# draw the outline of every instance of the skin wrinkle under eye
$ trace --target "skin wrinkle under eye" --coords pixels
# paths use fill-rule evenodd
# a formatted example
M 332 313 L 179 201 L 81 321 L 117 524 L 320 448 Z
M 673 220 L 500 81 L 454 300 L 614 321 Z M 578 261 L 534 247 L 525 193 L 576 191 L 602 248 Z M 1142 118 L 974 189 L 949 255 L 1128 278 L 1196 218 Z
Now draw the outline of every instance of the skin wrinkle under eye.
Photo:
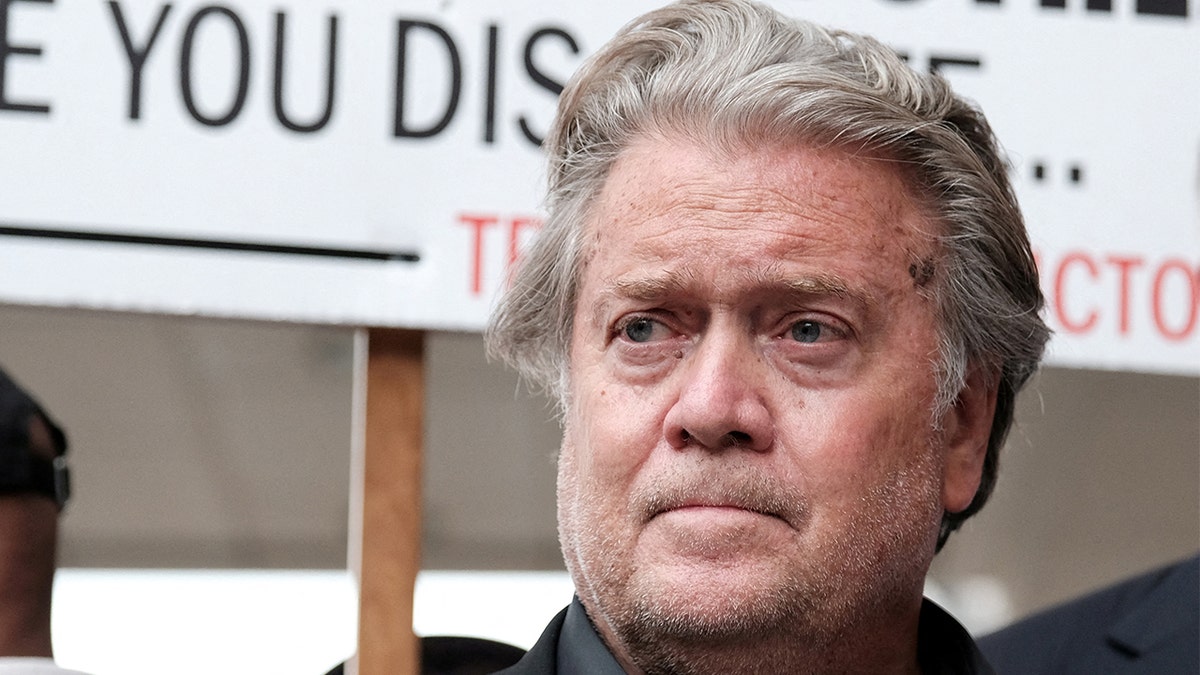
M 859 309 L 875 305 L 869 293 L 847 291 L 848 285 L 831 275 L 796 276 L 784 274 L 777 264 L 757 270 L 738 270 L 743 282 L 732 284 L 729 305 L 701 309 L 710 295 L 687 287 L 684 278 L 704 282 L 689 270 L 681 272 L 670 270 L 641 279 L 619 281 L 603 292 L 598 315 L 610 314 L 609 318 L 594 317 L 610 333 L 609 342 L 616 341 L 618 361 L 638 369 L 636 380 L 647 378 L 667 367 L 664 359 L 679 361 L 707 334 L 715 314 L 727 310 L 761 346 L 760 359 L 770 354 L 780 370 L 810 381 L 812 374 L 846 374 L 856 359 L 846 360 L 859 351 L 833 348 L 840 342 L 857 343 L 861 335 L 873 333 L 867 313 Z M 631 304 L 629 313 L 623 313 L 625 303 Z M 799 367 L 803 367 L 809 375 L 800 375 Z M 797 333 L 805 325 L 805 334 Z
M 835 386 L 849 376 L 860 362 L 861 345 L 857 345 L 853 332 L 835 317 L 823 314 L 797 319 L 790 316 L 796 312 L 787 311 L 782 320 L 772 320 L 760 324 L 745 337 L 756 344 L 757 362 L 771 362 L 770 370 L 793 382 L 813 386 L 822 381 L 828 386 Z M 618 364 L 628 383 L 647 384 L 668 376 L 673 364 L 683 359 L 693 350 L 701 348 L 705 336 L 673 329 L 669 321 L 636 314 L 620 321 L 612 332 L 614 365 Z M 630 334 L 631 327 L 642 322 L 648 323 L 656 334 L 640 341 Z M 817 331 L 810 340 L 796 335 L 797 326 L 809 325 Z

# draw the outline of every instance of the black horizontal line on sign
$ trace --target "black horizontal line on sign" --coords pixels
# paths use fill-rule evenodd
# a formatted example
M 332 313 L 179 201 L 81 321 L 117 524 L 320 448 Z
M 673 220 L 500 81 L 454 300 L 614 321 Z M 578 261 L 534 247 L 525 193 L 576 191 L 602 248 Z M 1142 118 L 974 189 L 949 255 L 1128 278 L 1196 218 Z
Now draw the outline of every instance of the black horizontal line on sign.
M 142 235 L 112 232 L 84 231 L 16 226 L 0 222 L 0 236 L 12 236 L 34 238 L 98 242 L 244 252 L 380 261 L 419 262 L 420 254 L 413 251 L 389 251 L 306 246 L 223 240 Z

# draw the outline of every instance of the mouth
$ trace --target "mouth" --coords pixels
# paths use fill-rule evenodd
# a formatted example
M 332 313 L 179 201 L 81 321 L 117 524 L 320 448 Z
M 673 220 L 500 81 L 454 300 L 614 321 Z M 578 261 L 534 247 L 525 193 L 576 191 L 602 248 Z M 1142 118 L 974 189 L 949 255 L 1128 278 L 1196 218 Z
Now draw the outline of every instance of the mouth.
M 784 545 L 795 535 L 796 529 L 786 520 L 776 513 L 740 504 L 730 504 L 719 502 L 693 502 L 673 506 L 657 513 L 645 526 L 644 532 L 650 545 L 663 546 L 662 551 L 688 560 L 731 561 L 742 560 L 743 556 L 758 555 Z
M 669 515 L 673 518 L 686 517 L 698 521 L 705 519 L 750 522 L 752 518 L 764 517 L 781 521 L 789 527 L 799 529 L 806 517 L 806 504 L 801 494 L 783 481 L 759 474 L 739 475 L 734 471 L 729 476 L 699 475 L 651 484 L 648 488 L 634 493 L 633 499 L 645 522 Z
M 705 514 L 717 516 L 724 514 L 733 516 L 741 514 L 749 514 L 773 518 L 786 522 L 785 518 L 776 511 L 751 505 L 737 503 L 694 501 L 690 501 L 661 508 L 652 513 L 650 520 L 665 514 L 693 514 L 699 516 Z

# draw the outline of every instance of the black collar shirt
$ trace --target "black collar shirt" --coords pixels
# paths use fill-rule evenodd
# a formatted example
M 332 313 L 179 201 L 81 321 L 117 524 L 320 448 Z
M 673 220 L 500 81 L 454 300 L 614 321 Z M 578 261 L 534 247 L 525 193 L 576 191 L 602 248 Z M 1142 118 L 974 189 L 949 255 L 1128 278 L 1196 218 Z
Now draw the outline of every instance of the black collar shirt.
M 993 671 L 981 654 L 968 632 L 952 617 L 928 599 L 923 602 L 919 622 L 918 657 L 923 675 L 994 675 Z M 555 658 L 556 672 L 560 675 L 624 675 L 624 672 L 599 636 L 579 600 L 575 598 L 567 609 L 557 643 Z

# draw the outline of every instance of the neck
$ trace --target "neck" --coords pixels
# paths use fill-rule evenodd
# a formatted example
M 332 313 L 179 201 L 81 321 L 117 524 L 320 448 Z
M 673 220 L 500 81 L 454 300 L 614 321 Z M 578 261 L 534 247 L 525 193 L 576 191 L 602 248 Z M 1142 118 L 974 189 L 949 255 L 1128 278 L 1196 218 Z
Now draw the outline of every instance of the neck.
M 661 635 L 636 637 L 629 641 L 620 641 L 604 626 L 597 629 L 623 669 L 632 675 L 701 675 L 736 672 L 773 673 L 884 673 L 902 675 L 916 675 L 920 673 L 917 648 L 920 607 L 919 603 L 868 621 L 860 621 L 840 631 L 816 630 L 810 626 L 780 626 L 778 630 L 741 637 L 717 638 L 710 636 L 678 637 Z

